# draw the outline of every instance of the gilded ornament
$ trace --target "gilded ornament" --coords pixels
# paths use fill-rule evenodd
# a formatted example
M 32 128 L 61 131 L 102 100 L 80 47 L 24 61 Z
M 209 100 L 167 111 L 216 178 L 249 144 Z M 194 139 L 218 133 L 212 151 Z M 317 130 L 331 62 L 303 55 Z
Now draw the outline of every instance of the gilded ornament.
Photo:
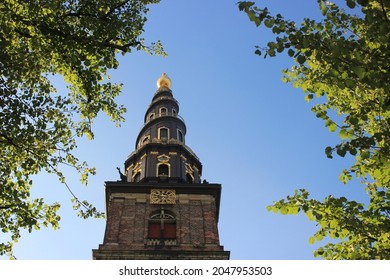
M 176 202 L 176 194 L 175 190 L 169 189 L 151 189 L 150 196 L 150 203 L 153 204 L 175 204 Z

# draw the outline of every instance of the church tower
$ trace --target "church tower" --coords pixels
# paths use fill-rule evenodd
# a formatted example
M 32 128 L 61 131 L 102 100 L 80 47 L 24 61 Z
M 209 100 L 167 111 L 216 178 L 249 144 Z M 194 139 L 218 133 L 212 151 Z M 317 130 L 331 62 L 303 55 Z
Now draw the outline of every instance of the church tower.
M 183 118 L 179 116 L 179 103 L 173 96 L 171 89 L 171 81 L 165 73 L 157 81 L 157 91 L 145 113 L 144 124 L 137 137 L 135 149 L 124 163 L 125 174 L 121 174 L 121 181 L 105 182 L 106 198 L 106 210 L 107 220 L 103 244 L 93 251 L 93 259 L 106 259 L 117 260 L 121 259 L 136 260 L 156 259 L 187 260 L 224 260 L 229 259 L 230 252 L 225 250 L 220 244 L 217 224 L 218 222 L 221 191 L 221 185 L 201 181 L 202 165 L 195 153 L 185 144 L 186 126 Z

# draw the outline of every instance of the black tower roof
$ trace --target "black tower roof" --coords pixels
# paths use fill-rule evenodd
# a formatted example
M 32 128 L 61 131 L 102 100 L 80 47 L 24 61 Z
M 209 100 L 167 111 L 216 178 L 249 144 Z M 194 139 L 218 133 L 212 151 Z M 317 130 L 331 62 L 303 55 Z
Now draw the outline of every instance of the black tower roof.
M 145 114 L 144 123 L 136 139 L 135 150 L 128 158 L 125 162 L 125 166 L 127 181 L 132 182 L 159 182 L 163 181 L 176 182 L 200 183 L 200 179 L 202 168 L 200 160 L 190 148 L 185 144 L 185 137 L 187 130 L 184 120 L 179 114 L 179 103 L 173 96 L 171 89 L 171 81 L 165 73 L 157 81 L 158 88 Z

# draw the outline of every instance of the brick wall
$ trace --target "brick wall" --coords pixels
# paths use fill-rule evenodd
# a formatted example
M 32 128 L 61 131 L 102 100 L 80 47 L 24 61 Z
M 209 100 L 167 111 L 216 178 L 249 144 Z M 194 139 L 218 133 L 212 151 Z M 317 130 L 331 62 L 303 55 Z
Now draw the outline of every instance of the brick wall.
M 128 189 L 124 191 L 107 192 L 107 221 L 105 234 L 103 244 L 99 246 L 99 250 L 93 250 L 94 259 L 149 259 L 227 259 L 229 256 L 229 252 L 224 251 L 219 242 L 217 223 L 218 213 L 218 209 L 216 198 L 214 193 L 206 193 L 202 194 L 200 189 L 196 189 L 197 193 L 185 192 L 181 188 L 176 197 L 176 204 L 166 205 L 150 204 L 149 195 L 149 188 L 145 188 L 140 191 L 132 192 Z M 162 208 L 169 211 L 175 215 L 177 239 L 174 245 L 165 246 L 147 245 L 148 227 L 148 221 L 151 213 Z

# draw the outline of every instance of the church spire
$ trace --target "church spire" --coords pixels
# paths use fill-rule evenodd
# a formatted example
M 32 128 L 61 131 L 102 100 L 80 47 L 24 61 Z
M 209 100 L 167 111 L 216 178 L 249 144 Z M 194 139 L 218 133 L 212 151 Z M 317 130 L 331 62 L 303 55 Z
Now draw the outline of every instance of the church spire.
M 179 115 L 179 104 L 173 96 L 171 89 L 171 82 L 167 75 L 163 74 L 158 80 L 158 88 L 145 114 L 144 123 L 137 137 L 135 151 L 125 160 L 125 174 L 121 174 L 120 181 L 105 181 L 106 197 L 106 228 L 103 242 L 98 249 L 93 250 L 93 259 L 116 260 L 120 259 L 139 260 L 151 259 L 156 260 L 229 260 L 230 253 L 220 244 L 218 230 L 218 222 L 221 192 L 221 184 L 201 182 L 202 164 L 196 155 L 185 143 L 186 126 L 183 119 Z
M 128 182 L 161 182 L 159 181 L 174 182 L 199 183 L 201 180 L 202 165 L 199 159 L 195 154 L 185 143 L 185 137 L 187 130 L 184 120 L 179 114 L 179 103 L 173 96 L 171 89 L 171 81 L 165 72 L 157 81 L 157 91 L 153 97 L 152 101 L 146 111 L 144 119 L 144 124 L 140 131 L 136 140 L 135 150 L 125 162 L 125 168 Z

